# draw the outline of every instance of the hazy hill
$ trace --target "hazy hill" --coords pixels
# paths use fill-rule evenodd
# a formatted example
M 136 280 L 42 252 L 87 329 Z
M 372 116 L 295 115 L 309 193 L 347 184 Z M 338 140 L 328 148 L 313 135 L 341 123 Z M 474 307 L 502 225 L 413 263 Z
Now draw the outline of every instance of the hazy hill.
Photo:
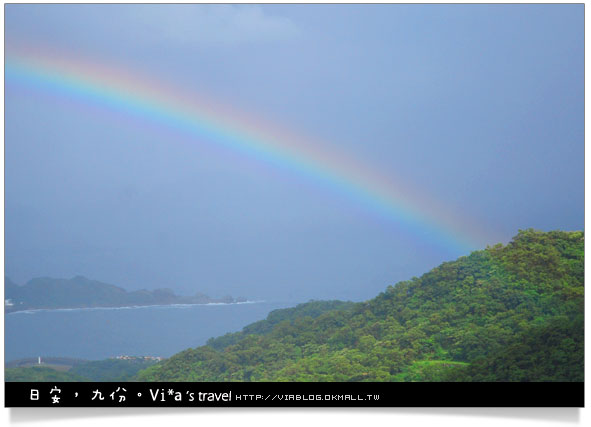
M 6 312 L 30 309 L 72 308 L 95 307 L 112 307 L 142 305 L 175 304 L 202 304 L 220 302 L 230 303 L 234 302 L 245 301 L 244 297 L 236 299 L 228 296 L 221 299 L 213 299 L 201 293 L 197 293 L 193 296 L 178 296 L 170 289 L 143 290 L 128 292 L 120 287 L 88 279 L 82 276 L 77 276 L 71 279 L 36 278 L 21 286 L 17 285 L 8 278 L 5 278 L 5 299 L 10 300 L 11 305 L 5 305 Z
M 584 232 L 542 232 L 523 230 L 506 246 L 500 244 L 441 265 L 422 276 L 392 286 L 372 300 L 324 312 L 316 316 L 306 315 L 306 305 L 300 306 L 280 321 L 249 325 L 241 333 L 210 340 L 209 345 L 184 351 L 140 373 L 138 379 L 148 381 L 471 381 L 583 381 Z

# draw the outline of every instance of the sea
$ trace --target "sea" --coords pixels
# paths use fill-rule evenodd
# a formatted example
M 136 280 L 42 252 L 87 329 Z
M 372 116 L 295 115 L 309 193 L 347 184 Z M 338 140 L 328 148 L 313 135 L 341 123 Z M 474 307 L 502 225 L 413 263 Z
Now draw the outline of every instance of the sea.
M 297 303 L 260 301 L 230 304 L 174 305 L 135 307 L 32 310 L 5 314 L 5 362 L 23 358 L 60 357 L 100 360 L 121 355 L 167 357 L 186 349 L 204 345 L 209 338 L 220 336 L 226 333 L 239 331 L 246 325 L 266 318 L 269 312 L 275 309 L 295 306 Z

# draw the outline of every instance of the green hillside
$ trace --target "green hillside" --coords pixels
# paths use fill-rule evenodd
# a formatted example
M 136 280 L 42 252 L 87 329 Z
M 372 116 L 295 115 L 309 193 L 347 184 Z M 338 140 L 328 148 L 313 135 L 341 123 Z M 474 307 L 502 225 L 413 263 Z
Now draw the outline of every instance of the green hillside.
M 91 361 L 74 366 L 68 372 L 74 375 L 86 378 L 90 381 L 102 382 L 129 381 L 141 370 L 157 363 L 152 360 L 145 360 L 140 358 L 129 360 L 110 359 L 95 361 Z
M 22 366 L 12 367 L 15 362 L 8 364 L 5 370 L 5 377 L 7 382 L 17 382 L 21 381 L 32 382 L 48 382 L 52 381 L 75 382 L 84 382 L 88 381 L 101 382 L 130 381 L 142 369 L 146 368 L 155 364 L 155 361 L 139 357 L 128 360 L 114 359 L 109 359 L 97 361 L 86 361 L 76 360 L 73 365 L 51 364 L 39 366 Z M 49 360 L 53 358 L 44 358 L 44 360 Z
M 140 372 L 137 379 L 147 381 L 583 381 L 584 232 L 543 232 L 523 230 L 506 247 L 500 244 L 441 265 L 421 277 L 398 283 L 371 300 L 321 314 L 315 317 L 305 315 L 305 305 L 298 310 L 303 316 L 293 316 L 272 325 L 272 329 L 256 334 L 254 324 L 239 335 L 211 340 L 208 345 L 184 351 L 159 364 Z
M 5 369 L 5 381 L 8 382 L 84 382 L 89 381 L 88 379 L 68 372 L 61 371 L 47 367 L 19 367 L 17 368 L 9 368 Z
M 237 343 L 248 335 L 266 335 L 272 332 L 277 325 L 283 322 L 291 322 L 298 318 L 305 317 L 316 318 L 328 311 L 335 310 L 346 310 L 355 306 L 354 302 L 332 301 L 312 301 L 303 304 L 299 304 L 295 307 L 291 308 L 279 309 L 271 311 L 265 320 L 258 321 L 244 327 L 241 332 L 233 333 L 229 333 L 217 338 L 211 338 L 207 341 L 207 345 L 220 350 Z

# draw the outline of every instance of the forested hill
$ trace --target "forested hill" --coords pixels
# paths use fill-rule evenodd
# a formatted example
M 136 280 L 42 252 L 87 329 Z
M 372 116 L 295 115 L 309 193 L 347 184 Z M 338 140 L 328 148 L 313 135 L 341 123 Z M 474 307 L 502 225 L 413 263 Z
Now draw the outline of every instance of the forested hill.
M 311 301 L 292 308 L 278 309 L 271 311 L 265 320 L 258 321 L 244 327 L 241 332 L 233 333 L 229 333 L 217 338 L 211 338 L 207 341 L 207 345 L 219 350 L 223 349 L 240 341 L 248 335 L 265 335 L 271 333 L 278 324 L 286 322 L 289 323 L 301 317 L 316 318 L 328 311 L 335 310 L 346 310 L 354 307 L 356 303 L 333 300 L 334 301 Z
M 305 315 L 301 306 L 299 312 L 304 316 L 291 316 L 262 332 L 245 328 L 241 335 L 210 341 L 210 345 L 184 351 L 140 373 L 138 379 L 148 381 L 558 381 L 583 381 L 584 232 L 543 232 L 523 230 L 506 247 L 500 244 L 441 265 L 421 277 L 398 283 L 371 300 L 323 313 L 315 317 Z

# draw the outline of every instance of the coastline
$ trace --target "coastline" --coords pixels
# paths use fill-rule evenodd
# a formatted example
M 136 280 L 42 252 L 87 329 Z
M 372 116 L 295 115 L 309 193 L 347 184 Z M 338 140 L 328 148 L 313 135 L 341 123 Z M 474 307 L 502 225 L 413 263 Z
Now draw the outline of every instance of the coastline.
M 188 308 L 194 306 L 219 306 L 232 305 L 253 304 L 266 302 L 265 300 L 249 301 L 244 301 L 227 303 L 221 302 L 197 303 L 184 303 L 162 304 L 141 305 L 121 306 L 107 306 L 85 307 L 74 307 L 52 308 L 35 308 L 19 310 L 7 312 L 5 311 L 5 315 L 18 314 L 34 314 L 38 312 L 76 311 L 87 310 L 114 310 L 125 309 L 160 308 Z

